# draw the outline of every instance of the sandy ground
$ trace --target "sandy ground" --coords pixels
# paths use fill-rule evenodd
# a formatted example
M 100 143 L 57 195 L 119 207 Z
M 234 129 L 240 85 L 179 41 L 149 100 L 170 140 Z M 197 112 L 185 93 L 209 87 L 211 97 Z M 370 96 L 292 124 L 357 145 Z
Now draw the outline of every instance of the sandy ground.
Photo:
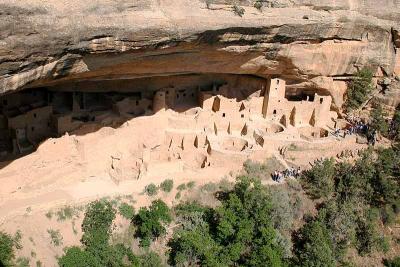
M 212 168 L 197 169 L 191 168 L 180 162 L 161 163 L 151 168 L 138 179 L 132 174 L 136 173 L 131 169 L 137 159 L 134 150 L 144 142 L 150 145 L 160 139 L 161 131 L 153 130 L 147 126 L 152 125 L 159 129 L 166 129 L 166 116 L 152 116 L 132 119 L 117 129 L 106 127 L 84 135 L 66 135 L 57 139 L 49 139 L 40 145 L 36 152 L 8 163 L 2 163 L 0 171 L 0 230 L 13 234 L 19 230 L 22 234 L 22 248 L 17 255 L 31 258 L 31 266 L 36 266 L 36 261 L 40 260 L 46 266 L 56 266 L 56 256 L 62 254 L 62 247 L 79 244 L 82 212 L 78 212 L 74 218 L 58 222 L 55 215 L 50 219 L 44 215 L 50 211 L 55 211 L 66 205 L 79 207 L 94 199 L 109 197 L 129 202 L 134 198 L 134 206 L 138 208 L 149 204 L 152 199 L 143 194 L 145 186 L 151 183 L 158 185 L 166 179 L 173 179 L 175 187 L 182 183 L 195 181 L 197 187 L 210 182 L 218 182 L 224 177 L 232 181 L 243 166 L 236 161 L 231 161 L 228 156 L 224 163 Z M 286 167 L 287 164 L 306 167 L 317 158 L 335 156 L 342 151 L 362 149 L 366 146 L 356 144 L 354 135 L 345 139 L 330 137 L 313 142 L 301 140 L 266 140 L 266 151 L 258 151 L 247 158 L 261 161 L 274 156 Z M 59 230 L 63 239 L 61 246 L 52 245 L 48 229 Z M 170 193 L 159 193 L 158 197 L 170 204 L 174 204 L 177 190 Z M 283 158 L 278 151 L 278 147 L 291 146 Z M 113 158 L 123 159 L 122 167 L 117 169 Z M 137 136 L 143 136 L 144 140 L 139 140 Z M 266 184 L 275 182 L 268 180 Z M 91 132 L 85 129 L 80 131 Z

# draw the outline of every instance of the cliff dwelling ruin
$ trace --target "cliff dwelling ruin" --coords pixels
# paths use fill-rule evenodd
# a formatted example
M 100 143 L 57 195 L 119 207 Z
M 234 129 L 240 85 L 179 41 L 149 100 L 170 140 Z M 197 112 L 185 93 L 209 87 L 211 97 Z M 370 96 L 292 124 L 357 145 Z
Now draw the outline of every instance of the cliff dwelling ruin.
M 227 156 L 232 160 L 244 161 L 250 153 L 262 153 L 273 140 L 289 140 L 301 138 L 309 140 L 325 137 L 334 124 L 338 114 L 331 110 L 332 96 L 321 96 L 317 94 L 291 93 L 286 91 L 286 82 L 278 78 L 267 80 L 251 76 L 226 75 L 183 75 L 175 77 L 158 77 L 133 80 L 103 81 L 99 82 L 93 81 L 61 84 L 45 88 L 33 88 L 2 96 L 0 100 L 1 111 L 0 122 L 0 154 L 2 158 L 29 153 L 44 140 L 50 137 L 58 137 L 67 133 L 78 134 L 83 126 L 92 125 L 92 132 L 104 126 L 119 127 L 132 118 L 153 116 L 158 119 L 156 124 L 142 130 L 150 133 L 154 131 L 160 132 L 156 138 L 132 136 L 132 140 L 137 143 L 137 149 L 131 152 L 137 157 L 134 174 L 137 178 L 152 165 L 159 163 L 181 164 L 195 168 L 205 168 L 223 163 Z

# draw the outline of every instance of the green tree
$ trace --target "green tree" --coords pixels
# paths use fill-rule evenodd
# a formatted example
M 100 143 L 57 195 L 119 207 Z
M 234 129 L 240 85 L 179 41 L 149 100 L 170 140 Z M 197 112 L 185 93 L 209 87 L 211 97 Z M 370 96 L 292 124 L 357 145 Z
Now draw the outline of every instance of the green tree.
M 4 267 L 12 266 L 12 262 L 15 256 L 14 251 L 14 242 L 11 236 L 5 233 L 1 232 L 0 233 L 0 266 L 6 266 Z
M 305 187 L 309 194 L 316 198 L 329 198 L 334 190 L 335 183 L 334 179 L 335 175 L 335 164 L 333 158 L 329 159 L 326 159 L 321 162 L 316 163 L 310 170 L 303 172 L 302 178 L 306 183 Z
M 89 204 L 85 213 L 85 217 L 82 224 L 83 235 L 81 241 L 83 248 L 77 247 L 70 247 L 65 250 L 65 254 L 59 258 L 58 262 L 61 267 L 73 267 L 77 266 L 88 267 L 106 266 L 119 267 L 139 267 L 139 262 L 137 257 L 132 253 L 131 249 L 121 244 L 111 245 L 109 244 L 109 240 L 111 232 L 111 226 L 117 212 L 109 201 L 99 200 L 101 201 L 95 201 Z
M 336 263 L 334 257 L 333 246 L 330 238 L 329 233 L 325 225 L 321 222 L 317 220 L 314 220 L 304 225 L 299 234 L 296 246 L 294 251 L 295 255 L 295 259 L 296 265 L 300 266 L 309 267 L 335 267 Z
M 387 115 L 383 110 L 381 105 L 377 106 L 379 107 L 374 108 L 371 112 L 371 127 L 382 134 L 382 135 L 387 136 L 389 128 L 389 126 L 385 118 Z
M 81 249 L 80 247 L 75 246 L 67 249 L 65 255 L 63 255 L 60 259 L 59 257 L 58 263 L 60 267 L 89 267 L 87 266 L 94 267 L 102 267 L 101 263 L 95 256 L 90 253 L 86 251 Z
M 332 243 L 332 251 L 336 260 L 342 260 L 344 256 L 349 245 L 355 238 L 357 223 L 358 214 L 355 208 L 356 205 L 350 201 L 341 203 L 333 200 L 333 199 L 323 204 L 323 205 L 318 212 L 318 220 L 325 225 Z
M 392 119 L 392 125 L 393 127 L 391 133 L 391 138 L 396 141 L 400 141 L 400 104 L 396 109 L 396 110 Z
M 171 223 L 172 219 L 169 208 L 162 200 L 157 200 L 152 202 L 151 206 L 148 208 L 142 207 L 137 214 L 134 219 L 134 223 L 137 227 L 136 236 L 140 238 L 140 245 L 144 247 L 148 247 L 150 245 L 151 241 L 166 233 L 165 224 Z
M 81 241 L 82 244 L 95 255 L 101 258 L 102 253 L 107 250 L 108 245 L 108 241 L 111 233 L 111 226 L 116 214 L 116 210 L 115 210 L 110 202 L 101 200 L 90 203 L 86 211 L 82 226 L 83 235 Z
M 372 83 L 373 74 L 372 71 L 366 68 L 363 68 L 355 74 L 355 76 L 348 86 L 347 94 L 346 107 L 349 110 L 353 110 L 359 108 L 368 98 L 368 96 L 371 92 L 373 88 Z

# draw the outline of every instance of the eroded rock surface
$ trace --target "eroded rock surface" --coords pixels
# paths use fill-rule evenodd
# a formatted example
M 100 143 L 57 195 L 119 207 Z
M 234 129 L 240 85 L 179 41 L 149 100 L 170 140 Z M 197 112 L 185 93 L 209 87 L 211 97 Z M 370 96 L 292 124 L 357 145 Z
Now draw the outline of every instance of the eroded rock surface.
M 0 0 L 0 93 L 30 87 L 46 86 L 64 81 L 96 80 L 145 77 L 191 73 L 211 73 L 250 74 L 262 77 L 278 76 L 287 80 L 290 84 L 303 84 L 310 89 L 331 94 L 337 107 L 341 105 L 343 90 L 343 78 L 353 74 L 358 68 L 367 65 L 387 75 L 392 75 L 395 69 L 396 57 L 396 47 L 400 47 L 399 29 L 400 1 L 396 1 L 351 0 L 332 1 L 328 0 L 281 0 L 267 1 L 261 11 L 253 7 L 252 1 L 244 1 L 240 4 L 245 8 L 245 14 L 241 17 L 234 14 L 230 5 L 225 5 L 223 1 L 215 1 L 208 10 L 204 2 L 184 0 L 137 0 L 133 1 L 123 0 L 114 1 L 108 0 L 91 1 L 73 0 L 52 1 L 48 0 Z

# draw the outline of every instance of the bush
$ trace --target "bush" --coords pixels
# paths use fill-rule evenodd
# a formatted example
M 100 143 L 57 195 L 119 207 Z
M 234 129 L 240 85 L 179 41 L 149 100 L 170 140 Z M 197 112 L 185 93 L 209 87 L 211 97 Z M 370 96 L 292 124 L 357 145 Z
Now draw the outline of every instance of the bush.
M 214 192 L 218 190 L 218 188 L 217 184 L 216 184 L 212 182 L 205 184 L 201 187 L 201 191 L 204 192 L 206 192 L 210 193 Z
M 235 5 L 232 6 L 233 12 L 237 15 L 241 17 L 244 15 L 245 11 L 246 10 L 242 7 L 235 4 Z
M 178 191 L 181 191 L 186 190 L 187 187 L 186 184 L 180 184 L 177 188 Z
M 373 88 L 372 83 L 372 79 L 373 75 L 372 71 L 366 68 L 361 69 L 363 70 L 358 71 L 353 79 L 350 83 L 348 87 L 347 93 L 346 108 L 349 110 L 353 110 L 359 108 L 367 99 Z
M 263 6 L 263 2 L 259 0 L 258 0 L 254 3 L 254 7 L 260 11 L 261 11 Z
M 391 260 L 385 259 L 384 261 L 384 265 L 387 267 L 400 267 L 400 256 L 398 256 Z
M 356 247 L 358 251 L 361 256 L 364 256 L 372 252 L 378 245 L 378 238 L 376 229 L 374 224 L 371 220 L 367 219 L 362 219 L 358 221 Z
M 5 233 L 1 232 L 0 233 L 0 266 L 6 266 L 4 267 L 11 266 L 12 264 L 12 260 L 13 260 L 15 256 L 14 251 L 14 242 L 11 236 Z
M 119 213 L 125 218 L 129 220 L 131 220 L 133 218 L 135 211 L 134 207 L 126 203 L 122 203 L 119 207 Z
M 206 8 L 209 9 L 211 8 L 212 0 L 205 0 Z
M 140 256 L 139 259 L 140 267 L 160 267 L 164 266 L 160 257 L 157 253 L 150 251 Z
M 147 185 L 145 189 L 146 194 L 149 196 L 153 196 L 157 195 L 158 191 L 158 189 L 156 185 L 152 183 L 148 185 Z
M 186 184 L 186 185 L 189 190 L 193 189 L 194 188 L 196 183 L 194 182 L 196 181 L 191 181 Z
M 166 233 L 165 224 L 170 223 L 172 219 L 171 217 L 170 210 L 164 202 L 160 200 L 157 200 L 152 202 L 151 206 L 148 208 L 142 207 L 134 218 L 133 223 L 137 226 L 136 237 L 140 238 L 140 244 L 142 247 L 146 247 L 150 246 L 151 241 Z
M 74 208 L 70 206 L 65 206 L 56 212 L 57 217 L 57 221 L 65 221 L 67 219 L 72 219 L 72 218 L 76 213 Z M 50 217 L 51 219 L 51 216 Z
M 289 197 L 288 191 L 281 187 L 275 187 L 270 188 L 269 193 L 271 204 L 272 205 L 271 210 L 271 219 L 275 229 L 277 229 L 281 231 L 285 230 L 289 230 L 292 226 L 296 212 L 293 208 L 294 208 L 291 202 L 290 195 Z
M 390 134 L 390 138 L 396 141 L 400 141 L 400 104 L 396 109 L 396 110 L 392 119 L 391 129 Z
M 55 230 L 49 229 L 47 231 L 51 238 L 51 242 L 54 246 L 58 246 L 62 245 L 63 242 L 62 241 L 63 239 L 61 235 L 59 230 Z
M 18 259 L 17 257 L 16 264 L 15 266 L 18 267 L 28 267 L 30 266 L 30 262 L 29 258 L 23 257 L 19 257 Z
M 168 193 L 173 189 L 173 180 L 169 179 L 168 179 L 164 181 L 160 184 L 160 186 L 161 190 Z

